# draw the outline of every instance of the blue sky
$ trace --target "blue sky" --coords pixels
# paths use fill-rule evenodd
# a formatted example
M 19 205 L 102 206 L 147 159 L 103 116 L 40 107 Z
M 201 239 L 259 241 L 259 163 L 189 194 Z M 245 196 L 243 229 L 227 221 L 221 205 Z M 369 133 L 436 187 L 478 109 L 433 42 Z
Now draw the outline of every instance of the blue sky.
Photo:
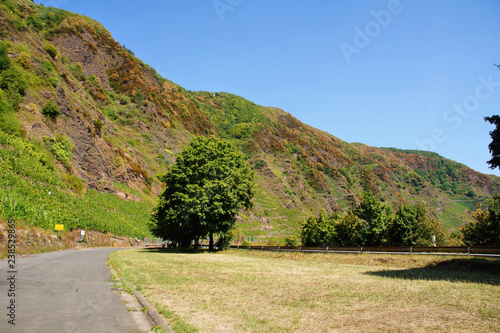
M 500 0 L 466 1 L 407 0 L 363 1 L 331 0 L 153 0 L 149 1 L 105 0 L 36 0 L 43 3 L 88 16 L 101 22 L 121 44 L 126 46 L 165 77 L 190 90 L 224 91 L 236 94 L 262 105 L 282 108 L 304 122 L 348 142 L 360 142 L 373 146 L 432 150 L 481 172 L 500 175 L 499 170 L 491 171 L 485 162 L 491 158 L 487 147 L 491 140 L 489 134 L 493 126 L 484 122 L 483 117 L 500 113 L 500 71 L 492 64 L 500 62 Z

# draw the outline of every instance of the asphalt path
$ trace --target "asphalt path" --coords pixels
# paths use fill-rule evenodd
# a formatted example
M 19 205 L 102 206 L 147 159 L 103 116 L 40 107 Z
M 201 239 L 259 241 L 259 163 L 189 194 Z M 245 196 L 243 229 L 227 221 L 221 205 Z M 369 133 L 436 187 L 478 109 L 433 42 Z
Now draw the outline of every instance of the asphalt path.
M 127 332 L 136 331 L 137 327 L 121 297 L 113 288 L 113 284 L 110 280 L 110 271 L 106 264 L 107 258 L 117 248 L 100 248 L 94 249 L 61 251 L 39 254 L 16 258 L 15 269 L 12 274 L 7 260 L 0 260 L 0 332 L 66 332 L 70 333 L 89 332 Z M 9 323 L 12 319 L 12 313 L 15 318 L 15 326 Z M 15 305 L 14 314 L 12 308 L 13 300 Z

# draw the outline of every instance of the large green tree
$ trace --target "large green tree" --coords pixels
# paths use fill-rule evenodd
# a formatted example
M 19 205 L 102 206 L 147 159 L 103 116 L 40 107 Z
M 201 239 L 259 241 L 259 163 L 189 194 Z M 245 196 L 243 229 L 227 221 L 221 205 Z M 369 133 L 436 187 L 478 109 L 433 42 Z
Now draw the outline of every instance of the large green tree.
M 431 246 L 433 243 L 432 236 L 436 236 L 437 244 L 441 246 L 448 242 L 448 235 L 441 222 L 436 218 L 431 216 L 426 206 L 422 203 L 414 205 L 401 204 L 395 214 L 388 220 L 387 231 L 388 245 L 399 246 Z
M 364 245 L 377 246 L 382 245 L 386 242 L 384 238 L 386 227 L 386 216 L 385 212 L 386 208 L 382 202 L 370 191 L 365 191 L 362 195 L 362 200 L 359 206 L 357 206 L 354 210 L 355 215 L 366 222 L 367 226 L 365 230 L 366 235 L 363 236 L 364 241 Z
M 464 242 L 469 245 L 482 246 L 500 246 L 500 194 L 496 194 L 493 198 L 489 200 L 487 210 L 482 210 L 482 205 L 478 204 L 477 210 L 473 214 L 473 216 L 476 221 L 465 226 L 462 231 L 464 238 Z
M 200 238 L 209 237 L 210 250 L 214 248 L 213 234 L 226 235 L 234 225 L 239 209 L 249 209 L 252 205 L 254 174 L 245 161 L 244 157 L 233 145 L 226 141 L 211 137 L 204 137 L 200 136 L 192 140 L 176 158 L 176 163 L 170 167 L 167 173 L 163 178 L 166 188 L 160 196 L 159 203 L 152 215 L 153 231 L 156 235 L 179 243 L 183 246 L 188 246 L 194 239 L 196 247 Z
M 325 212 L 321 211 L 318 217 L 314 216 L 309 216 L 301 226 L 301 241 L 304 246 L 324 246 L 333 245 L 335 234 L 335 230 L 333 220 L 337 215 L 327 216 Z
M 368 233 L 368 226 L 366 221 L 360 219 L 351 208 L 345 215 L 340 216 L 335 222 L 335 230 L 336 232 L 335 243 L 342 246 L 364 246 L 366 243 L 366 237 Z
M 491 154 L 492 154 L 492 158 L 487 162 L 492 170 L 500 166 L 500 115 L 494 115 L 490 117 L 483 118 L 490 123 L 496 126 L 495 129 L 489 132 L 492 140 L 488 147 Z
M 492 158 L 487 162 L 492 170 L 500 166 L 500 115 L 494 115 L 490 117 L 485 117 L 484 119 L 491 124 L 495 125 L 495 129 L 489 132 L 492 140 L 488 147 L 489 151 L 492 155 Z M 500 69 L 500 65 L 494 63 L 494 66 Z

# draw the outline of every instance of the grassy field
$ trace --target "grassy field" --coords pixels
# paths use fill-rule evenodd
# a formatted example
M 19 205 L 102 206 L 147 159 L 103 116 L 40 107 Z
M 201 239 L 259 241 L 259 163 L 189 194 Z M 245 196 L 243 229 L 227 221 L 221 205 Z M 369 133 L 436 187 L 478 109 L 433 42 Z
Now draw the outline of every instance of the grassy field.
M 219 253 L 138 249 L 113 253 L 110 258 L 111 265 L 119 267 L 126 279 L 136 285 L 143 295 L 171 320 L 171 325 L 178 332 L 498 332 L 500 328 L 500 261 L 439 256 L 310 254 L 232 250 Z

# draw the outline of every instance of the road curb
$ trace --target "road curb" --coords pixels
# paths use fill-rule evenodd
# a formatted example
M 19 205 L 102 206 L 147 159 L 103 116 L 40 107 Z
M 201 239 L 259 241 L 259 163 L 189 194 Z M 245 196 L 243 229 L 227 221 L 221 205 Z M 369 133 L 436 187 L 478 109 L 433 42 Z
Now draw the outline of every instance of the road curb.
M 119 276 L 114 269 L 111 264 L 109 267 L 111 271 L 118 279 L 122 281 L 122 283 L 126 283 L 129 288 L 134 291 L 134 295 L 137 299 L 143 308 L 147 309 L 147 314 L 156 325 L 161 327 L 165 332 L 170 333 L 176 333 L 168 324 L 166 320 L 164 320 L 162 316 L 156 311 L 155 307 L 150 304 L 144 297 L 131 283 L 126 280 L 121 272 L 117 266 L 116 270 L 120 271 L 121 274 Z
M 155 324 L 160 326 L 166 332 L 170 332 L 168 333 L 174 332 L 169 326 L 168 324 L 161 316 L 156 310 L 143 296 L 140 292 L 136 290 L 134 294 L 138 300 L 141 305 L 142 306 L 147 309 L 147 313 L 154 322 Z

